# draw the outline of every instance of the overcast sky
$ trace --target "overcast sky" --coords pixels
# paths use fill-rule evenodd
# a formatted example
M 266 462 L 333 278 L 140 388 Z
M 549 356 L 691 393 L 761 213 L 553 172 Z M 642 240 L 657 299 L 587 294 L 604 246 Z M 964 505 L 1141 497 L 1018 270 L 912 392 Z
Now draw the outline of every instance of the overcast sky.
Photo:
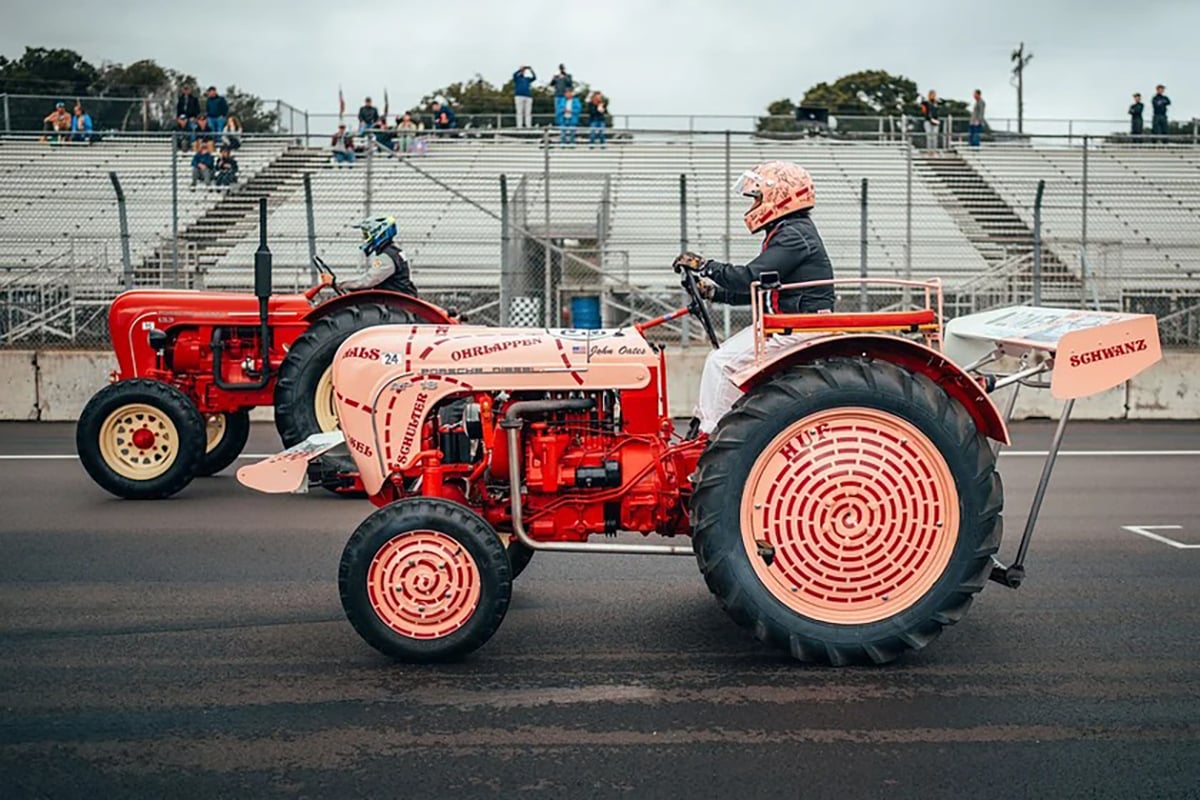
M 192 3 L 4 0 L 0 52 L 14 58 L 27 44 L 74 48 L 91 61 L 127 62 L 148 57 L 222 87 L 234 83 L 261 96 L 281 99 L 312 111 L 335 112 L 339 83 L 352 110 L 368 92 L 378 100 L 387 87 L 393 110 L 411 105 L 429 90 L 478 73 L 497 84 L 505 81 L 519 64 L 530 63 L 545 81 L 562 60 L 575 77 L 610 95 L 613 114 L 719 113 L 754 114 L 779 97 L 799 98 L 810 84 L 861 69 L 878 68 L 906 75 L 946 96 L 965 99 L 974 87 L 983 89 L 992 119 L 1016 115 L 1015 91 L 1009 86 L 1010 52 L 1022 39 L 1035 55 L 1027 73 L 1026 116 L 1122 120 L 1132 91 L 1152 95 L 1155 82 L 1167 84 L 1175 120 L 1200 116 L 1200 3 L 1196 0 L 1037 0 L 897 2 L 893 0 L 759 0 L 753 3 L 718 0 L 629 0 L 484 2 L 480 0 L 422 0 L 418 2 L 215 0 Z

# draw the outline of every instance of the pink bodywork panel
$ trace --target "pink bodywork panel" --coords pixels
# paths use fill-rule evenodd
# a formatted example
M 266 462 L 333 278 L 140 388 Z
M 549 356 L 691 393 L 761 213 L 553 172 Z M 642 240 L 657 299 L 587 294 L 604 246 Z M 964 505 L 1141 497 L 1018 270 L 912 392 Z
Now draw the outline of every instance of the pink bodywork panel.
M 1139 315 L 1132 318 L 1099 327 L 1068 332 L 1058 342 L 1051 382 L 1051 394 L 1058 399 L 1079 398 L 1098 393 L 1119 385 L 1161 360 L 1161 348 L 1156 317 L 1148 315 Z
M 660 357 L 634 328 L 587 331 L 525 328 L 497 328 L 463 325 L 441 326 L 376 326 L 351 335 L 338 351 L 333 364 L 333 381 L 340 425 L 366 491 L 375 495 L 393 470 L 410 468 L 420 453 L 422 423 L 438 402 L 453 394 L 502 391 L 553 391 L 560 392 L 640 389 L 648 385 Z

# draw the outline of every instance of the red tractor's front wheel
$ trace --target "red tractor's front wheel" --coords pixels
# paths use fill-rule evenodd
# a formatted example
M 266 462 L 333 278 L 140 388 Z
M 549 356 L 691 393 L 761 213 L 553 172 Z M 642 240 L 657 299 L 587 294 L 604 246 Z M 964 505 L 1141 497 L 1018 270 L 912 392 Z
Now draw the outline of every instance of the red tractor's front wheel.
M 486 643 L 502 622 L 511 598 L 512 570 L 500 540 L 489 524 L 469 509 L 448 501 L 430 498 L 413 498 L 392 503 L 376 511 L 358 527 L 345 547 L 339 569 L 339 592 L 346 615 L 357 632 L 374 648 L 395 659 L 408 662 L 442 661 L 465 655 Z
M 1002 494 L 992 452 L 964 408 L 928 379 L 889 363 L 864 359 L 835 359 L 788 369 L 750 391 L 720 423 L 699 463 L 692 509 L 696 554 L 709 586 L 736 621 L 802 660 L 836 664 L 891 661 L 907 650 L 921 648 L 961 616 L 983 586 L 1000 539 Z

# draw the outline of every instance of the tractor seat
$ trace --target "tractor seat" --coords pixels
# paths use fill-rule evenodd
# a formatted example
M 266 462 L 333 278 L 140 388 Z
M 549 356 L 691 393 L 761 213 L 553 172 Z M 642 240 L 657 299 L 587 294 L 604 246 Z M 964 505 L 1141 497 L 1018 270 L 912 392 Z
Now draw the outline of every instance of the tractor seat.
M 764 331 L 772 334 L 777 333 L 846 331 L 850 332 L 877 331 L 916 332 L 936 329 L 938 325 L 936 313 L 932 308 L 912 311 L 860 313 L 763 314 Z

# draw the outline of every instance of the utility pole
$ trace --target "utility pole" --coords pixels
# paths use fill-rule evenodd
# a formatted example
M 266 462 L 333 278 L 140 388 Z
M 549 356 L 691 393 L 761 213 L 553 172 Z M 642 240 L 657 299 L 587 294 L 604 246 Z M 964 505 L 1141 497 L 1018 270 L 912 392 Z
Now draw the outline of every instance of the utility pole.
M 1033 54 L 1025 52 L 1024 44 L 1022 41 L 1012 54 L 1011 59 L 1014 64 L 1012 72 L 1015 78 L 1017 92 L 1018 133 L 1023 133 L 1023 76 L 1025 68 L 1033 58 Z

